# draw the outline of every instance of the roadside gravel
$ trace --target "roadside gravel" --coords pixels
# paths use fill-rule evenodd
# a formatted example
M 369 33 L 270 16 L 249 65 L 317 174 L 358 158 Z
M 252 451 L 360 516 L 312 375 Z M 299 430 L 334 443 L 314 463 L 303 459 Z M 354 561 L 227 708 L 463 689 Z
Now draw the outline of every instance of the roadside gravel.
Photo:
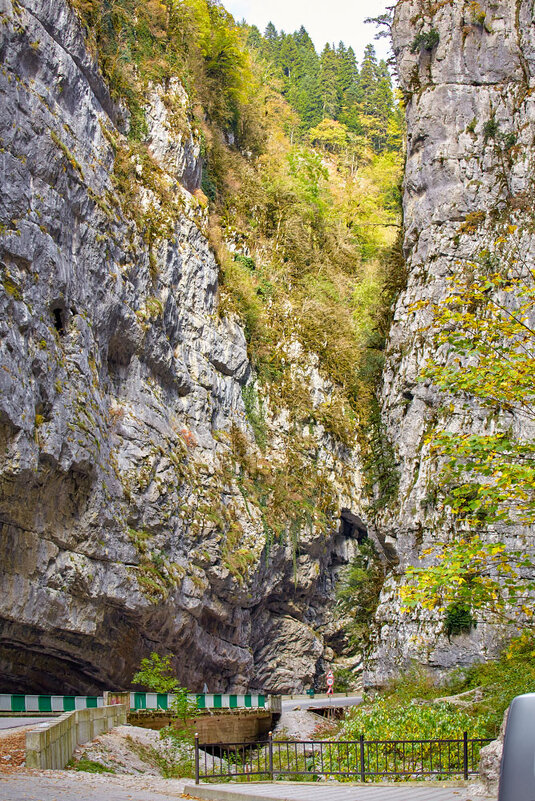
M 325 719 L 320 715 L 305 710 L 297 709 L 295 710 L 283 710 L 281 717 L 276 726 L 273 732 L 274 739 L 283 736 L 298 739 L 313 739 L 317 729 L 325 725 Z

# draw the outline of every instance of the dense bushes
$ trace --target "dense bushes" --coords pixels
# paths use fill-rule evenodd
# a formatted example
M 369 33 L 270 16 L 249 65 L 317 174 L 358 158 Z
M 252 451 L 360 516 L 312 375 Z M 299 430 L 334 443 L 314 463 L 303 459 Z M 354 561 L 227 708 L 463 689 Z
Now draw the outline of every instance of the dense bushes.
M 487 730 L 487 719 L 481 716 L 477 717 L 448 703 L 436 703 L 430 704 L 412 703 L 404 705 L 393 703 L 392 698 L 380 697 L 369 707 L 360 707 L 348 718 L 344 726 L 344 737 L 357 740 L 362 733 L 367 739 L 392 740 L 409 739 L 452 739 L 461 737 L 464 731 L 468 732 L 469 738 L 484 737 Z
M 498 734 L 505 711 L 515 696 L 535 691 L 535 641 L 532 635 L 524 634 L 513 641 L 503 652 L 499 659 L 477 664 L 467 669 L 454 671 L 443 683 L 435 683 L 428 673 L 415 668 L 394 681 L 374 699 L 349 712 L 342 726 L 342 738 L 357 738 L 361 733 L 372 739 L 394 739 L 457 738 L 466 730 L 470 737 L 494 737 Z

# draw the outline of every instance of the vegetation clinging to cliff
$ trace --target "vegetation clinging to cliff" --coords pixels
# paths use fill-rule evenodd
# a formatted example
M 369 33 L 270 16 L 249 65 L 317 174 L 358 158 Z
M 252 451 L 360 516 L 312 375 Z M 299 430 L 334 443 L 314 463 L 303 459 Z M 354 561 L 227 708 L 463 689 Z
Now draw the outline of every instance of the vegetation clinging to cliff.
M 371 624 L 379 602 L 379 596 L 384 580 L 384 569 L 371 540 L 367 539 L 360 545 L 357 553 L 351 562 L 342 572 L 337 590 L 338 608 L 341 614 L 347 621 L 347 629 L 353 651 L 360 651 L 366 648 Z
M 191 99 L 188 113 L 204 139 L 205 172 L 203 186 L 211 200 L 212 226 L 223 269 L 223 284 L 235 310 L 244 318 L 254 358 L 267 377 L 280 373 L 274 353 L 281 332 L 297 338 L 320 356 L 321 369 L 346 391 L 354 402 L 358 394 L 357 368 L 367 329 L 374 328 L 383 277 L 379 261 L 392 239 L 390 232 L 399 220 L 400 113 L 395 104 L 386 64 L 377 62 L 372 46 L 368 47 L 359 72 L 354 53 L 342 43 L 318 56 L 304 28 L 292 35 L 280 34 L 270 25 L 263 37 L 255 28 L 239 27 L 220 4 L 203 0 L 175 0 L 140 2 L 136 0 L 72 0 L 86 25 L 89 38 L 115 98 L 125 100 L 131 116 L 130 136 L 143 141 L 146 132 L 143 107 L 147 86 L 179 76 Z M 325 95 L 328 74 L 334 82 L 331 100 Z M 229 257 L 228 243 L 232 240 L 238 258 Z M 317 108 L 311 117 L 307 110 L 315 101 Z
M 424 372 L 443 393 L 444 409 L 449 416 L 456 404 L 470 402 L 486 418 L 484 430 L 453 432 L 439 423 L 428 436 L 429 459 L 440 464 L 440 481 L 433 493 L 438 509 L 454 520 L 455 530 L 450 540 L 428 551 L 436 557 L 433 565 L 408 569 L 409 584 L 401 590 L 408 608 L 421 604 L 430 609 L 445 610 L 459 604 L 480 620 L 534 627 L 532 600 L 535 589 L 533 558 L 523 541 L 520 548 L 511 549 L 504 535 L 508 526 L 532 526 L 535 521 L 535 445 L 529 424 L 535 415 L 533 373 L 535 366 L 533 315 L 535 304 L 535 276 L 526 261 L 516 225 L 507 225 L 495 242 L 493 252 L 485 249 L 476 260 L 468 261 L 452 283 L 452 292 L 444 302 L 434 306 L 433 341 L 440 356 L 430 360 Z M 525 421 L 524 432 L 512 425 L 511 414 Z M 478 223 L 476 213 L 463 226 L 464 231 Z
M 251 90 L 250 63 L 230 14 L 220 4 L 202 0 L 117 0 L 71 0 L 86 27 L 89 44 L 95 53 L 115 99 L 126 101 L 131 116 L 130 137 L 141 140 L 146 133 L 144 114 L 145 91 L 149 83 L 163 83 L 177 76 L 185 86 L 193 105 L 200 104 L 204 112 L 220 126 L 246 126 L 246 109 Z
M 340 455 L 355 446 L 358 421 L 362 424 L 361 445 L 370 446 L 377 413 L 374 395 L 392 298 L 388 252 L 393 244 L 400 214 L 400 115 L 386 67 L 369 46 L 359 71 L 353 52 L 344 45 L 317 54 L 305 30 L 286 37 L 268 28 L 265 36 L 246 26 L 237 26 L 222 6 L 208 0 L 112 0 L 72 0 L 87 28 L 88 37 L 115 99 L 126 103 L 130 119 L 128 142 L 119 137 L 111 142 L 116 151 L 115 180 L 124 213 L 132 218 L 149 249 L 155 287 L 157 282 L 155 253 L 159 242 L 169 237 L 182 200 L 154 160 L 143 109 L 150 85 L 170 86 L 170 79 L 178 77 L 189 95 L 186 107 L 164 91 L 163 98 L 176 134 L 193 129 L 201 144 L 204 164 L 202 187 L 195 197 L 209 212 L 209 236 L 220 265 L 220 312 L 237 314 L 243 323 L 258 385 L 245 406 L 260 450 L 270 446 L 264 411 L 289 410 L 285 450 L 291 457 L 264 476 L 257 456 L 232 454 L 244 493 L 261 506 L 267 543 L 273 537 L 297 540 L 303 528 L 328 528 L 334 524 L 332 494 L 315 440 L 306 431 L 321 425 Z M 241 572 L 241 535 L 223 515 L 215 523 L 227 532 L 228 569 Z M 306 389 L 311 372 L 317 368 L 328 389 L 328 401 L 316 403 Z M 322 74 L 337 85 L 333 95 L 319 94 L 314 114 L 309 114 Z M 136 201 L 147 185 L 156 198 L 154 209 Z M 233 481 L 235 471 L 222 467 L 221 482 Z M 301 487 L 291 478 L 294 472 L 308 476 Z

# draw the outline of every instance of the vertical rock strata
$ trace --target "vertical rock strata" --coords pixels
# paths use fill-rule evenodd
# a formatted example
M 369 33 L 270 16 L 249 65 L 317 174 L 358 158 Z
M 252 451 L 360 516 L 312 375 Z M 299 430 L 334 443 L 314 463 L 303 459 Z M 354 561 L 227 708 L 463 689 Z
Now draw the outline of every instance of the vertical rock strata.
M 297 533 L 297 554 L 288 542 L 269 542 L 260 506 L 240 489 L 238 466 L 232 460 L 232 438 L 255 448 L 241 391 L 252 378 L 244 332 L 237 322 L 218 315 L 218 268 L 205 236 L 206 214 L 194 195 L 201 174 L 200 146 L 194 129 L 173 133 L 161 89 L 152 90 L 147 114 L 151 151 L 177 209 L 164 236 L 147 246 L 118 193 L 114 159 L 128 126 L 123 109 L 116 107 L 86 46 L 79 22 L 65 0 L 0 0 L 0 635 L 0 672 L 3 691 L 87 692 L 127 684 L 140 658 L 152 649 L 175 653 L 180 680 L 192 689 L 224 690 L 251 687 L 298 690 L 322 669 L 330 623 L 327 609 L 337 569 L 353 551 L 352 539 L 338 533 L 341 507 L 357 512 L 360 484 L 357 455 L 336 444 L 319 426 L 311 426 L 308 470 L 322 470 L 333 496 L 327 532 L 311 522 Z M 318 404 L 328 400 L 331 388 L 312 363 L 300 375 Z M 141 200 L 146 212 L 153 207 L 160 223 L 163 213 L 148 188 Z M 273 429 L 284 428 L 285 415 L 267 410 Z M 170 83 L 175 103 L 187 102 L 179 83 Z M 274 449 L 265 456 L 268 464 L 283 456 Z
M 465 2 L 457 0 L 400 0 L 396 6 L 393 35 L 401 85 L 407 100 L 408 143 L 404 195 L 405 247 L 409 270 L 408 287 L 398 302 L 389 344 L 382 399 L 385 427 L 394 446 L 400 473 L 399 495 L 381 522 L 382 533 L 399 565 L 384 589 L 378 615 L 379 628 L 368 668 L 368 681 L 379 684 L 413 659 L 439 670 L 486 656 L 500 644 L 499 633 L 481 625 L 470 634 L 450 638 L 441 633 L 442 622 L 436 618 L 411 622 L 401 615 L 395 587 L 406 565 L 417 562 L 422 550 L 447 536 L 447 522 L 439 520 L 430 499 L 436 477 L 429 466 L 424 438 L 435 427 L 458 431 L 483 431 L 489 415 L 474 404 L 455 403 L 453 413 L 429 383 L 417 379 L 430 354 L 429 337 L 419 331 L 430 324 L 429 310 L 412 308 L 415 301 L 440 301 L 448 295 L 448 279 L 458 271 L 460 262 L 476 258 L 483 249 L 490 248 L 508 223 L 518 226 L 515 245 L 528 265 L 533 267 L 533 198 L 535 170 L 535 26 L 533 3 L 520 0 Z M 508 420 L 520 437 L 527 432 L 528 421 L 512 417 Z M 521 529 L 500 532 L 518 546 Z

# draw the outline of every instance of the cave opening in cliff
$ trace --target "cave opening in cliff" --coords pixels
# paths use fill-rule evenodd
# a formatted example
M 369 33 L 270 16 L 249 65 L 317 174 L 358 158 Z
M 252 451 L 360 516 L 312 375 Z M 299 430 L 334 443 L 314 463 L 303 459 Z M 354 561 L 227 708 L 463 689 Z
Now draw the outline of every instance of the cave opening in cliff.
M 51 311 L 55 328 L 59 336 L 64 336 L 66 332 L 66 317 L 65 310 L 60 307 L 54 307 Z
M 346 508 L 341 509 L 341 518 L 340 533 L 344 538 L 351 539 L 356 539 L 359 544 L 365 541 L 368 537 L 368 531 L 366 526 L 360 517 L 356 515 Z

